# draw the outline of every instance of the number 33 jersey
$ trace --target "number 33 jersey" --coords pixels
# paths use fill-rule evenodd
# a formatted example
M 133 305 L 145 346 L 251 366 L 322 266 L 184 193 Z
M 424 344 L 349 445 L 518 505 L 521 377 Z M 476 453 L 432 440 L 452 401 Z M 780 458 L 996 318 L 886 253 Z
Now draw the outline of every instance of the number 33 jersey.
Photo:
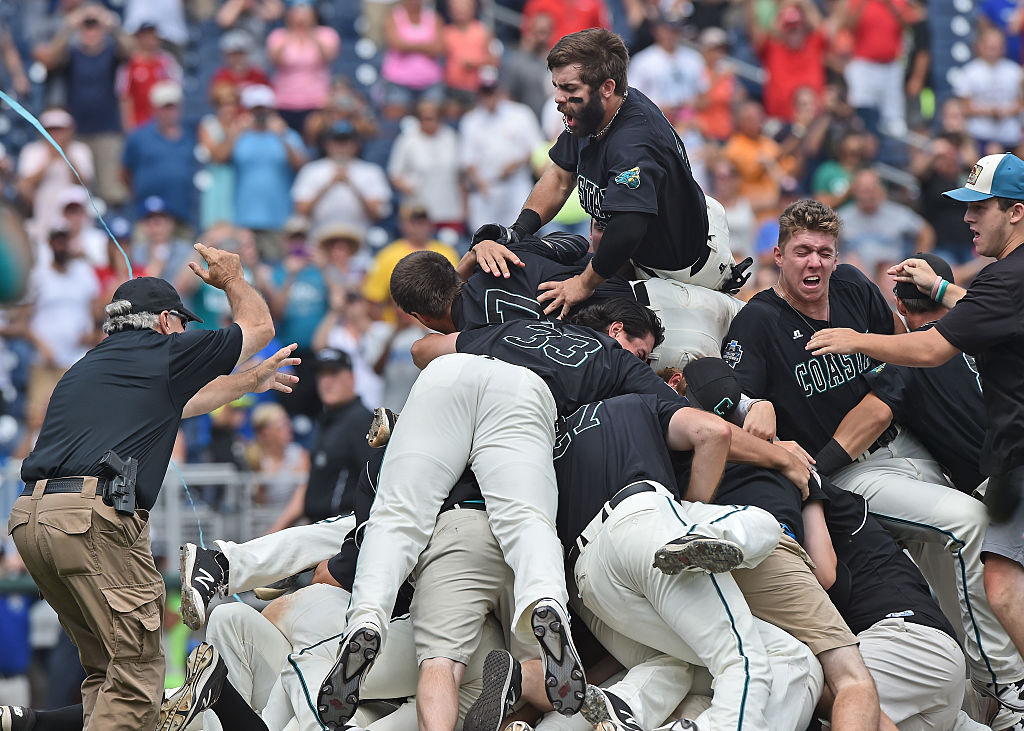
M 668 399 L 682 399 L 634 354 L 622 348 L 616 340 L 588 328 L 547 321 L 520 320 L 461 332 L 456 345 L 457 352 L 489 356 L 502 361 L 528 368 L 543 379 L 554 397 L 559 417 L 571 414 L 584 404 L 627 393 L 649 393 Z

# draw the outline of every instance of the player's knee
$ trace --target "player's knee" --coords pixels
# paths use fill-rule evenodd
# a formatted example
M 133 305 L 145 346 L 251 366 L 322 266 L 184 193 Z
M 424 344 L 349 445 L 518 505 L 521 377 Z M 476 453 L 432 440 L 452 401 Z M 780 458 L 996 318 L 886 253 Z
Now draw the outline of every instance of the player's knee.
M 229 602 L 214 607 L 209 616 L 206 633 L 207 639 L 211 644 L 217 645 L 219 639 L 228 635 L 241 636 L 248 625 L 259 613 L 255 608 L 239 602 Z

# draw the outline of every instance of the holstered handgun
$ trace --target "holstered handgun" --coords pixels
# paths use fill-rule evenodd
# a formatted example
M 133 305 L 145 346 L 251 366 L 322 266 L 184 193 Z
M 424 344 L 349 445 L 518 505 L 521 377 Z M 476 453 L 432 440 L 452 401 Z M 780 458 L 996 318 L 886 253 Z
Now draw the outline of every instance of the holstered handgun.
M 103 456 L 100 462 L 100 468 L 108 479 L 104 487 L 102 497 L 104 503 L 112 507 L 119 513 L 125 515 L 134 515 L 136 507 L 136 497 L 135 493 L 138 465 L 138 461 L 135 457 L 123 460 L 112 450 L 108 450 Z

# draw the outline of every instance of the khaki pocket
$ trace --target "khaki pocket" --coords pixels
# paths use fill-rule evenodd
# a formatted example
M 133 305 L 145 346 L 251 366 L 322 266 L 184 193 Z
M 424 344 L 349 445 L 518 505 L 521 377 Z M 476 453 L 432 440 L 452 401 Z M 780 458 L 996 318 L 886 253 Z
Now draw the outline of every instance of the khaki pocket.
M 66 576 L 98 573 L 98 565 L 93 537 L 91 533 L 93 513 L 92 506 L 77 508 L 64 508 L 38 513 L 37 520 L 50 553 L 53 566 L 59 576 Z
M 8 524 L 8 535 L 12 534 L 15 529 L 20 526 L 26 524 L 30 521 L 31 514 L 29 512 L 13 508 L 10 514 Z
M 161 630 L 164 595 L 164 587 L 162 581 L 148 584 L 101 588 L 103 596 L 112 610 L 112 627 L 114 639 L 113 659 L 147 661 L 159 656 L 161 649 Z

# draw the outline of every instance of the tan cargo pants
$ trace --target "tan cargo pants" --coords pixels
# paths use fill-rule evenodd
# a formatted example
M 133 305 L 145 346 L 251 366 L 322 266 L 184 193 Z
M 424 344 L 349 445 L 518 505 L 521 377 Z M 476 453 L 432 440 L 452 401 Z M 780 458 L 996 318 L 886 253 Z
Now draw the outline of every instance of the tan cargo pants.
M 37 482 L 32 495 L 19 497 L 11 510 L 8 529 L 29 572 L 43 596 L 59 616 L 60 622 L 78 649 L 87 676 L 82 686 L 85 731 L 101 731 L 152 729 L 157 723 L 165 666 L 160 636 L 165 593 L 163 581 L 152 556 L 147 511 L 140 510 L 133 516 L 122 516 L 96 496 L 97 478 L 86 478 L 82 493 L 42 494 L 46 481 Z

